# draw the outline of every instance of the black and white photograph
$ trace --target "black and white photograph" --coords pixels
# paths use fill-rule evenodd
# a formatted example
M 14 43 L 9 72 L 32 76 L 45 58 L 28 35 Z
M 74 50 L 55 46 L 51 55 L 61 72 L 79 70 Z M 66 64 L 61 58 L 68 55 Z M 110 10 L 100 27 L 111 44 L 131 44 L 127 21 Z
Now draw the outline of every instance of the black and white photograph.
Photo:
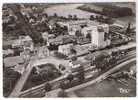
M 3 3 L 2 6 L 2 63 L 2 77 L 3 77 L 2 81 L 3 97 L 6 98 L 65 98 L 98 97 L 136 97 L 136 80 L 137 80 L 136 76 L 137 72 L 136 63 L 136 2 L 82 2 L 74 3 L 70 2 L 66 3 L 60 3 Z

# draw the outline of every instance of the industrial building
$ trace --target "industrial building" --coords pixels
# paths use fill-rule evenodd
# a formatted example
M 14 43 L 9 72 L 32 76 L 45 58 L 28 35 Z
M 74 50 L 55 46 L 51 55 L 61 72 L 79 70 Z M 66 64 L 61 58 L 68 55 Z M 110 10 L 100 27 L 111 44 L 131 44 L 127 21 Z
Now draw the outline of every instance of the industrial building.
M 86 34 L 91 34 L 91 41 L 92 45 L 94 45 L 100 48 L 106 47 L 106 46 L 110 45 L 109 32 L 109 25 L 105 24 L 101 24 L 96 26 L 91 26 L 83 28 L 81 32 L 84 36 L 85 37 L 88 35 Z

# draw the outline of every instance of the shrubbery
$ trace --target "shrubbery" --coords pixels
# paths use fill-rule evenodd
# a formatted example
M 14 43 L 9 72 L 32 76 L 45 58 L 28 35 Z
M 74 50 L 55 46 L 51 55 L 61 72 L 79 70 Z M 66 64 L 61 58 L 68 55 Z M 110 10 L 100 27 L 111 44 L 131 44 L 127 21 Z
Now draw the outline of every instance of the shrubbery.
M 39 71 L 34 68 L 36 67 L 33 68 L 30 75 L 25 84 L 25 85 L 22 90 L 25 90 L 38 85 L 42 84 L 42 83 L 50 81 L 56 79 L 54 78 L 58 78 L 61 74 L 52 64 L 46 64 L 48 65 L 44 65 L 40 66 L 40 69 L 42 70 Z
M 67 57 L 67 56 L 61 53 L 56 51 L 55 53 L 54 51 L 54 55 L 59 58 L 62 59 L 68 58 Z

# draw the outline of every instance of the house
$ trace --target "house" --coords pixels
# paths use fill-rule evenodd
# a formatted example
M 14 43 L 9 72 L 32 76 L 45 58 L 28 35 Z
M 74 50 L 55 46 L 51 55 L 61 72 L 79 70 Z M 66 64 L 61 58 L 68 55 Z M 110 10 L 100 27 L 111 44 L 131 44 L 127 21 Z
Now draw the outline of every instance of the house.
M 83 62 L 79 60 L 74 60 L 76 61 L 71 61 L 69 62 L 69 66 L 71 70 L 71 72 L 78 72 L 82 70 L 83 70 Z
M 41 34 L 45 44 L 48 46 L 49 46 L 49 37 L 48 39 L 49 35 L 48 32 L 44 32 Z
M 33 41 L 32 40 L 30 36 L 19 36 L 19 39 L 14 40 L 13 45 L 12 43 L 12 48 L 22 48 L 23 50 L 28 49 L 31 51 L 33 51 L 34 47 Z
M 6 49 L 8 50 L 3 50 L 3 57 L 5 57 L 9 56 L 14 55 L 14 51 L 11 49 Z
M 49 56 L 49 51 L 47 47 L 45 46 L 41 46 L 43 47 L 39 47 L 37 50 L 37 56 L 40 58 L 44 58 L 48 56 Z
M 24 60 L 25 61 L 29 62 L 27 61 L 29 61 L 31 57 L 31 53 L 29 49 L 25 49 L 24 51 L 20 53 L 20 55 Z
M 22 64 L 18 64 L 14 67 L 14 71 L 16 71 L 20 73 L 20 74 L 24 74 L 23 73 L 25 69 L 25 66 Z
M 71 47 L 74 45 L 71 43 L 69 44 L 59 45 L 58 48 L 58 52 L 64 54 L 65 55 L 69 55 L 71 52 Z
M 14 41 L 15 40 L 3 40 L 3 50 L 12 49 L 12 45 Z

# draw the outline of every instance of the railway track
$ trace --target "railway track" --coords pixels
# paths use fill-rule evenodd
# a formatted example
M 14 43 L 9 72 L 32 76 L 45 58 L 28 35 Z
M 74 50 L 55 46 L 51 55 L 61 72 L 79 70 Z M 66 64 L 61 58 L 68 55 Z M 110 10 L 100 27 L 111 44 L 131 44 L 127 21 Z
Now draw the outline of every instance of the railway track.
M 42 84 L 33 88 L 29 89 L 25 91 L 21 92 L 20 93 L 19 97 L 29 97 L 27 96 L 31 97 L 30 96 L 32 97 L 37 96 L 38 98 L 38 94 L 39 96 L 41 92 L 45 90 L 44 89 L 45 84 L 46 83 Z M 89 66 L 84 69 L 85 73 L 85 80 L 89 80 L 92 76 L 93 77 L 94 70 L 94 66 Z M 59 84 L 67 79 L 65 78 L 67 77 L 61 77 L 59 78 L 49 82 L 53 87 L 53 89 L 55 89 L 59 88 Z M 123 58 L 125 59 L 121 59 L 121 60 L 117 62 L 117 65 L 121 64 L 121 63 L 129 60 L 136 57 L 136 53 L 134 52 L 133 54 L 133 52 L 129 54 L 125 57 Z M 77 73 L 73 73 L 74 76 L 78 74 Z

